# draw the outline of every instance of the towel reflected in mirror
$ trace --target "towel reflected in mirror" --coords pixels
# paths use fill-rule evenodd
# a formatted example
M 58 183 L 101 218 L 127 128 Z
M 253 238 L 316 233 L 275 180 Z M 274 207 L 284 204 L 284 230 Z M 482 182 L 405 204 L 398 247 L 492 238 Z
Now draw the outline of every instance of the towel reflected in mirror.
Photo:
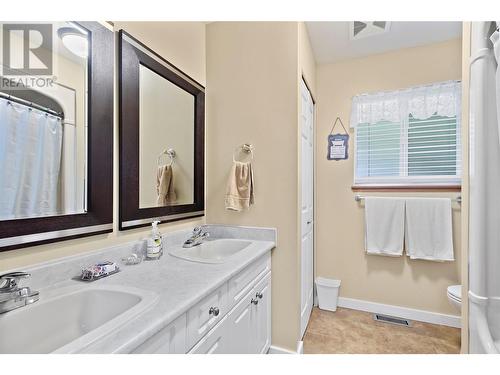
M 173 169 L 171 165 L 165 165 L 163 166 L 159 166 L 157 172 L 157 179 L 156 183 L 157 191 L 157 206 L 166 206 L 175 203 L 177 199 L 174 187 Z

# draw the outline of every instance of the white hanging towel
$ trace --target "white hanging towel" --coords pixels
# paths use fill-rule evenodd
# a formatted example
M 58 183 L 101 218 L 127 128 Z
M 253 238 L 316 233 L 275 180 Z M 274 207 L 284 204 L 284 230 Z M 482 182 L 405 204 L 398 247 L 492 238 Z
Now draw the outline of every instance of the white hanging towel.
M 412 259 L 420 259 L 436 261 L 454 261 L 453 243 L 452 234 L 452 222 L 451 199 L 447 198 L 408 198 L 406 201 L 406 231 L 405 235 L 406 243 L 406 253 Z
M 367 197 L 365 199 L 365 249 L 368 254 L 372 254 L 390 256 L 401 256 L 403 252 L 404 234 L 404 226 L 405 200 L 401 198 Z

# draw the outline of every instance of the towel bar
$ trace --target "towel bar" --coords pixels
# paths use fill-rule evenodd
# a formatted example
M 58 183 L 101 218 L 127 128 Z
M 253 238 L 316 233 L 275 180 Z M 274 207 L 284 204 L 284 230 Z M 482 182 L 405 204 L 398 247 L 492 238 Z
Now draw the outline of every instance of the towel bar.
M 241 151 L 242 152 L 246 154 L 250 155 L 251 160 L 253 160 L 253 152 L 254 148 L 252 144 L 246 143 L 243 144 L 235 148 L 233 152 L 233 161 L 234 163 L 237 159 L 236 154 Z
M 354 196 L 354 200 L 358 202 L 359 202 L 364 199 L 365 199 L 365 196 L 362 196 L 357 194 L 357 195 Z M 461 196 L 459 196 L 455 198 L 450 199 L 453 201 L 459 204 L 461 204 L 462 200 Z
M 170 159 L 170 163 L 167 165 L 172 166 L 177 155 L 175 150 L 171 148 L 167 148 L 169 149 L 165 149 L 158 157 L 157 162 L 158 166 L 160 166 L 161 158 L 164 155 L 168 156 Z

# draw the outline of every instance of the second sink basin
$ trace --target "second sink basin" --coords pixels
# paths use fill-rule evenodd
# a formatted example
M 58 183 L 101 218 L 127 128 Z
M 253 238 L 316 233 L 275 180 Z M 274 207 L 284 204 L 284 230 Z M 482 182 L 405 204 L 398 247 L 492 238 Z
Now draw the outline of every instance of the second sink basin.
M 134 288 L 115 286 L 105 286 L 83 285 L 56 289 L 40 294 L 40 300 L 30 305 L 0 315 L 0 353 L 72 353 L 77 352 L 129 321 L 154 303 L 158 297 L 155 293 Z
M 232 256 L 235 255 L 246 248 L 251 244 L 252 241 L 232 239 L 219 239 L 215 240 L 210 240 L 191 248 L 182 248 L 171 251 L 170 254 L 176 257 L 192 261 L 204 263 L 222 263 Z

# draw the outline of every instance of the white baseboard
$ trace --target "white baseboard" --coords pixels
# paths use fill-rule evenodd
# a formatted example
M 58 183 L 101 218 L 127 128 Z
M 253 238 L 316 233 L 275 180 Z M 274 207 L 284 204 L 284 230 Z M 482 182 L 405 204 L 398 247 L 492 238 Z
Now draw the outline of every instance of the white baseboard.
M 271 345 L 268 351 L 268 354 L 303 354 L 303 341 L 299 341 L 297 344 L 297 351 L 293 351 L 277 346 Z
M 413 320 L 429 323 L 442 325 L 459 328 L 461 327 L 461 320 L 460 316 L 444 314 L 422 310 L 415 309 L 392 305 L 378 303 L 362 300 L 343 297 L 339 297 L 338 302 L 338 306 L 341 307 L 373 313 L 377 313 Z
M 304 352 L 303 343 L 302 339 L 301 341 L 298 341 L 297 346 L 297 354 L 303 354 Z

